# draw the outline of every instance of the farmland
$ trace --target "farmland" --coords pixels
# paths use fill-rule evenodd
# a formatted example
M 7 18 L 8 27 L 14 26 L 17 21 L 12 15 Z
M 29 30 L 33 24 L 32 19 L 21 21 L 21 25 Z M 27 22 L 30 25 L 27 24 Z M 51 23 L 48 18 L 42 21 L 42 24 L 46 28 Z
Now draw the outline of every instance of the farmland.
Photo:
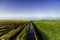
M 31 21 L 27 21 L 15 20 L 11 21 L 13 20 L 1 20 L 0 23 L 0 40 L 60 40 L 60 21 L 58 20 L 59 21 L 55 20 L 38 20 L 34 21 L 36 20 Z
M 28 27 L 24 27 L 29 25 L 29 22 L 23 21 L 3 21 L 1 22 L 0 23 L 0 40 L 12 40 L 16 38 L 15 35 L 16 37 L 17 33 L 20 33 L 23 29 L 27 28 L 28 30 Z M 23 33 L 22 35 L 24 35 Z
M 52 20 L 48 21 L 50 20 L 42 20 L 38 21 L 35 21 L 33 22 L 35 26 L 35 29 L 37 29 L 39 35 L 41 36 L 42 40 L 60 40 L 60 21 Z

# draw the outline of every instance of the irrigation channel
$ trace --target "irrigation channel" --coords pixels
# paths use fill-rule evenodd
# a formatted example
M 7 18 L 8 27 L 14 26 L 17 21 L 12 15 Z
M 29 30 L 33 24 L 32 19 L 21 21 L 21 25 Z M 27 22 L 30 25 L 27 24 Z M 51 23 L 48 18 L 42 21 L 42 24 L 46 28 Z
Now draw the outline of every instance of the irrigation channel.
M 43 36 L 39 33 L 39 30 L 38 30 L 33 22 L 30 23 L 30 29 L 29 27 L 28 33 L 27 40 L 45 40 L 41 37 Z
M 43 40 L 41 37 L 41 36 L 36 28 L 33 26 L 35 26 L 31 21 L 29 28 L 26 40 Z M 22 30 L 15 34 L 15 36 L 13 36 L 9 39 L 12 40 L 17 40 L 14 38 L 18 35 L 19 35 L 20 32 L 23 31 L 24 27 Z
M 27 40 L 35 40 L 34 31 L 32 23 L 30 23 L 30 27 L 28 33 Z

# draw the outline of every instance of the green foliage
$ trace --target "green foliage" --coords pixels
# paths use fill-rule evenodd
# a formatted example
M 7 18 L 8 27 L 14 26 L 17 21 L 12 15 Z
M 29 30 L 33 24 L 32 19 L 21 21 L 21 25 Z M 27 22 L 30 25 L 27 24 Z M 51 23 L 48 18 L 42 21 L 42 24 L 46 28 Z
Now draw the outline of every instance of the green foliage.
M 29 25 L 27 25 L 23 30 L 16 38 L 16 40 L 26 40 L 29 27 Z
M 60 40 L 60 21 L 50 20 L 51 21 L 45 20 L 47 21 L 44 20 L 40 20 L 42 21 L 34 21 L 34 23 L 39 31 L 42 31 L 44 33 L 42 35 L 44 39 L 45 38 L 47 38 L 49 40 Z M 48 37 L 44 37 L 44 35 L 43 35 L 44 34 Z

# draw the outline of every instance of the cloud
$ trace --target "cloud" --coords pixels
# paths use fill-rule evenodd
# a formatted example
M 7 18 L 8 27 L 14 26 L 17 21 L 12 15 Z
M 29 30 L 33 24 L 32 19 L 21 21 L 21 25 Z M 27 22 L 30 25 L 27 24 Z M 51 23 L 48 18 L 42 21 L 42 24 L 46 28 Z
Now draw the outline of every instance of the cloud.
M 27 19 L 40 19 L 51 18 L 58 17 L 56 15 L 48 14 L 50 15 L 46 14 L 35 14 L 31 15 L 23 14 L 6 14 L 2 13 L 1 15 L 0 13 L 0 19 L 12 19 L 10 20 L 15 19 L 24 19 L 22 20 Z

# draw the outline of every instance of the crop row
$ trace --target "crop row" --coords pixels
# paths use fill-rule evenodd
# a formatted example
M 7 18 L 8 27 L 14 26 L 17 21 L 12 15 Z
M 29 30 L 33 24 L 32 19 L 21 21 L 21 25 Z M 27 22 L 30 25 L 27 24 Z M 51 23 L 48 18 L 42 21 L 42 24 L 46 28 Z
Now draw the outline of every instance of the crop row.
M 4 39 L 6 36 L 6 38 L 9 37 L 10 34 L 10 37 L 14 35 L 11 35 L 14 34 L 21 30 L 22 28 L 28 25 L 28 22 L 18 22 L 20 23 L 16 22 L 7 22 L 3 23 L 0 23 L 0 39 Z M 13 32 L 14 32 L 15 33 L 13 33 Z
M 28 37 L 27 33 L 28 35 L 29 25 L 27 25 L 23 30 L 16 38 L 16 40 L 27 40 L 27 35 Z

